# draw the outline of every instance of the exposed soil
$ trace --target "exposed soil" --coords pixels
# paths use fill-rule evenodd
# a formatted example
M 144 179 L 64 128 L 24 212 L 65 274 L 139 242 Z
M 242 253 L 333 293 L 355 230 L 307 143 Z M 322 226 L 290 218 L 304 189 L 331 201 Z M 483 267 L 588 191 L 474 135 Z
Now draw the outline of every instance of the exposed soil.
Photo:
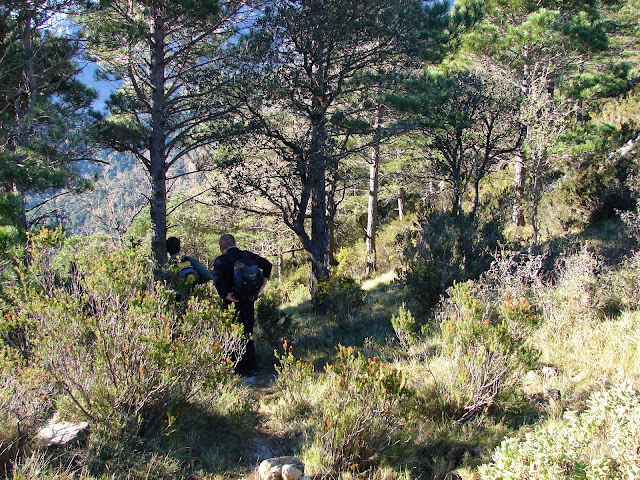
M 255 431 L 253 436 L 248 439 L 252 447 L 252 454 L 255 461 L 257 467 L 263 460 L 277 456 L 277 444 L 279 440 L 278 436 L 269 430 L 269 419 L 270 413 L 264 407 L 265 400 L 277 394 L 277 388 L 275 384 L 275 371 L 261 371 L 258 375 L 245 379 L 248 385 L 254 390 L 255 398 L 255 408 L 259 418 L 259 423 Z

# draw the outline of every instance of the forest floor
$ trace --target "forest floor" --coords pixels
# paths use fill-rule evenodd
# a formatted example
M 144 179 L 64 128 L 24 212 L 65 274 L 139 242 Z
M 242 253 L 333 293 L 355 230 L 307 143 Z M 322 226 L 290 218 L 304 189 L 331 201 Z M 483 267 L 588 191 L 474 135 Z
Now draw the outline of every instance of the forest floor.
M 278 456 L 279 445 L 281 441 L 278 434 L 270 427 L 270 420 L 272 413 L 272 409 L 268 407 L 270 400 L 278 396 L 279 393 L 276 384 L 276 372 L 272 369 L 265 369 L 260 371 L 256 376 L 246 378 L 245 380 L 248 386 L 252 389 L 254 400 L 254 410 L 257 420 L 254 430 L 248 440 L 251 450 L 251 457 L 247 459 L 248 463 L 253 464 L 257 468 L 263 460 Z

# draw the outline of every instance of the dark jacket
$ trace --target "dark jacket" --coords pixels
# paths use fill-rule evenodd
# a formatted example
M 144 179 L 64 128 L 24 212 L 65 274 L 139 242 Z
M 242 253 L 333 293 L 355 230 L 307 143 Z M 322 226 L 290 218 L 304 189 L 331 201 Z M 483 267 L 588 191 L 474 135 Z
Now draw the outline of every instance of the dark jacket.
M 224 299 L 233 290 L 234 284 L 234 265 L 237 260 L 245 255 L 253 259 L 262 271 L 264 278 L 269 278 L 272 270 L 272 264 L 266 259 L 252 252 L 240 250 L 236 247 L 229 247 L 224 253 L 215 259 L 212 277 L 215 286 L 220 297 Z

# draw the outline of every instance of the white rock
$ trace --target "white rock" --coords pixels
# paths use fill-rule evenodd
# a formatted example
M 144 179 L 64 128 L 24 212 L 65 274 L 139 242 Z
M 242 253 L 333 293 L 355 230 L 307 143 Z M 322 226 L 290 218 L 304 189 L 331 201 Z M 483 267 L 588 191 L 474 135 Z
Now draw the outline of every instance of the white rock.
M 585 371 L 580 371 L 580 372 L 571 378 L 571 381 L 576 383 L 581 382 L 587 377 L 587 372 Z
M 37 433 L 36 440 L 40 443 L 48 447 L 68 445 L 78 443 L 85 439 L 88 433 L 89 425 L 86 421 L 76 424 L 63 421 L 58 423 L 51 422 Z
M 304 471 L 304 465 L 297 457 L 283 457 L 267 459 L 261 462 L 258 471 L 257 480 L 282 480 L 282 469 L 284 465 L 289 465 L 294 467 L 303 473 Z
M 269 473 L 266 480 L 281 480 L 282 478 L 282 465 L 274 465 L 269 471 Z
M 298 480 L 302 475 L 302 471 L 301 471 L 293 465 L 287 464 L 282 467 L 282 472 L 281 472 L 283 480 Z

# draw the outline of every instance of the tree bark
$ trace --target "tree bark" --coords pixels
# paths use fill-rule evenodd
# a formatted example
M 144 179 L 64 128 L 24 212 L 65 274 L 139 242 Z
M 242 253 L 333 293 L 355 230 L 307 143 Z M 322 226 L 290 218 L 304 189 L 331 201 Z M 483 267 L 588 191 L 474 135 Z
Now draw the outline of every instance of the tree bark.
M 16 108 L 16 122 L 18 126 L 18 130 L 16 138 L 16 144 L 21 147 L 28 146 L 31 127 L 30 126 L 35 113 L 34 100 L 34 93 L 37 88 L 37 82 L 33 63 L 32 48 L 32 12 L 25 9 L 22 13 L 23 16 L 20 27 L 20 33 L 23 52 L 25 59 L 23 74 L 25 78 L 24 89 L 25 94 L 20 106 Z M 20 211 L 16 213 L 18 216 L 16 220 L 18 227 L 26 232 L 28 229 L 28 224 L 26 212 L 26 208 L 25 189 L 23 185 L 13 183 L 13 190 L 19 198 L 20 206 Z
M 329 226 L 330 221 L 327 217 L 327 188 L 326 184 L 327 170 L 331 168 L 330 161 L 323 150 L 327 140 L 327 134 L 324 127 L 324 114 L 316 113 L 311 116 L 313 127 L 312 138 L 309 156 L 309 185 L 311 189 L 311 236 L 308 250 L 311 256 L 312 266 L 310 288 L 311 297 L 316 311 L 321 313 L 322 309 L 317 294 L 317 283 L 329 277 L 329 246 L 331 233 Z M 317 110 L 321 110 L 322 102 L 319 98 L 315 100 Z
M 157 264 L 162 266 L 166 261 L 166 235 L 167 231 L 166 222 L 166 175 L 167 167 L 166 160 L 164 115 L 165 105 L 164 93 L 165 87 L 164 71 L 165 65 L 164 38 L 165 40 L 164 21 L 159 14 L 155 19 L 150 45 L 151 51 L 152 117 L 152 128 L 149 147 L 150 163 L 149 171 L 151 176 L 152 190 L 150 209 L 152 238 L 151 243 L 152 252 Z
M 471 218 L 474 219 L 476 214 L 479 203 L 479 186 L 480 180 L 478 179 L 474 179 L 473 186 L 473 197 L 470 215 Z
M 371 160 L 369 166 L 369 178 L 368 215 L 366 235 L 366 247 L 367 251 L 366 266 L 366 274 L 368 275 L 374 272 L 377 267 L 376 236 L 377 226 L 377 212 L 378 190 L 379 174 L 380 152 L 380 125 L 382 113 L 381 105 L 379 103 L 376 113 L 376 118 L 374 124 L 374 135 L 371 153 Z
M 576 105 L 576 119 L 578 123 L 582 123 L 584 115 L 584 107 L 582 98 L 578 98 Z M 584 54 L 581 54 L 579 58 L 579 67 L 578 71 L 581 77 L 584 73 L 585 68 L 584 64 L 585 64 Z M 582 79 L 580 79 L 580 84 L 582 84 Z
M 514 198 L 515 196 L 512 218 L 513 223 L 517 226 L 524 226 L 524 215 L 521 206 L 524 190 L 524 152 L 521 152 L 516 158 L 514 178 Z
M 512 217 L 513 223 L 517 226 L 524 226 L 524 214 L 522 210 L 522 200 L 524 196 L 524 180 L 525 160 L 526 156 L 524 146 L 516 157 L 514 176 L 514 205 Z M 523 52 L 524 61 L 523 72 L 523 79 L 521 88 L 524 98 L 528 99 L 530 95 L 530 81 L 531 69 L 528 46 L 525 46 Z M 525 127 L 524 143 L 528 137 L 529 131 L 528 126 Z
M 405 214 L 405 189 L 402 187 L 399 188 L 398 197 L 398 209 L 399 219 L 403 219 Z

